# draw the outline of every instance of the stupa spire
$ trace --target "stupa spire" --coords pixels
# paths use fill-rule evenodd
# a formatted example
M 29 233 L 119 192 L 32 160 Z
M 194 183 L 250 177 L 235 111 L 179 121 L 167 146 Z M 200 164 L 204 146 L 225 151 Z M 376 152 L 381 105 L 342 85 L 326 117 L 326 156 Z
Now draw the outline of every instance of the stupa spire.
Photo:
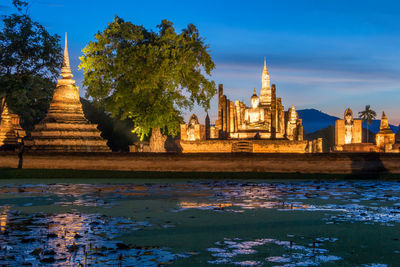
M 266 57 L 264 57 L 264 65 L 263 74 L 265 74 L 269 75 L 266 63 Z
M 64 79 L 70 79 L 73 77 L 70 66 L 69 59 L 68 49 L 67 42 L 67 33 L 65 33 L 65 43 L 64 52 L 63 63 L 61 71 L 61 75 L 63 78 Z
M 381 121 L 380 130 L 390 129 L 388 122 L 388 119 L 384 111 L 383 110 Z
M 262 74 L 262 89 L 265 89 L 270 88 L 270 76 L 267 68 L 266 61 L 266 57 L 264 57 L 264 68 Z M 261 95 L 264 95 L 263 91 L 262 93 L 261 91 Z

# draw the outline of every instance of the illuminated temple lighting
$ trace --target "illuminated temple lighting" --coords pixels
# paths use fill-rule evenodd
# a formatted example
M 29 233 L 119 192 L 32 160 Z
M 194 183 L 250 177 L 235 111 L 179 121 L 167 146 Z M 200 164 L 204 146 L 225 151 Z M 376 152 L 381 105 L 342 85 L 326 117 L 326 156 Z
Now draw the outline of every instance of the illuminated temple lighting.
M 198 202 L 192 202 L 182 201 L 178 203 L 181 208 L 189 209 L 190 208 L 207 208 L 205 207 L 221 208 L 230 207 L 234 205 L 231 203 L 216 203 Z
M 110 150 L 107 146 L 106 141 L 100 136 L 101 132 L 97 128 L 97 124 L 91 124 L 85 117 L 80 100 L 79 90 L 74 81 L 70 66 L 67 42 L 67 36 L 65 36 L 65 44 L 63 62 L 61 73 L 62 79 L 59 79 L 47 114 L 44 120 L 35 127 L 31 134 L 31 138 L 24 143 L 30 150 L 39 151 L 81 152 L 109 152 Z
M 9 208 L 8 206 L 4 208 L 0 214 L 0 231 L 2 232 L 6 230 L 6 228 L 8 221 L 8 212 L 10 208 L 10 206 Z

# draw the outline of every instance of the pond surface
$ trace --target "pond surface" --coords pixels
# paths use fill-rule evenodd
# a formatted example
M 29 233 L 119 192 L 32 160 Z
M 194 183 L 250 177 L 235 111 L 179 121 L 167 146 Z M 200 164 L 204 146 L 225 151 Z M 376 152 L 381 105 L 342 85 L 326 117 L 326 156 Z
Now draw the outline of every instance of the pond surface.
M 59 179 L 33 180 L 0 180 L 0 266 L 164 266 L 323 266 L 398 266 L 400 262 L 400 182 L 380 181 L 321 181 L 275 180 L 271 181 L 177 180 L 148 181 L 134 180 L 99 180 Z

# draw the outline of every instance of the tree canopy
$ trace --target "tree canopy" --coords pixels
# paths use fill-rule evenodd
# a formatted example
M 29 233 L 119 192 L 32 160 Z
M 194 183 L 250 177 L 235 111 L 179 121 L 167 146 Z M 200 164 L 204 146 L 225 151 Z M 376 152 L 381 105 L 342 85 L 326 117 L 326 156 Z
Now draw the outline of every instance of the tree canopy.
M 95 34 L 95 41 L 91 41 L 83 50 L 80 67 L 84 72 L 84 80 L 83 85 L 87 90 L 86 97 L 91 97 L 95 104 L 100 104 L 114 116 L 118 116 L 123 119 L 131 118 L 135 126 L 134 130 L 142 139 L 150 133 L 151 129 L 156 128 L 167 129 L 169 134 L 175 136 L 179 129 L 179 125 L 182 121 L 182 112 L 186 109 L 192 109 L 196 103 L 207 110 L 211 99 L 216 92 L 215 82 L 209 78 L 215 66 L 210 55 L 209 47 L 204 41 L 195 25 L 190 24 L 178 34 L 171 22 L 164 20 L 157 27 L 157 31 L 149 30 L 142 26 L 128 22 L 116 16 L 103 32 Z
M 365 110 L 359 112 L 359 118 L 366 122 L 367 128 L 367 143 L 369 140 L 369 135 L 368 126 L 370 123 L 371 125 L 374 119 L 375 119 L 377 115 L 375 111 L 370 108 L 370 105 L 366 105 Z
M 370 105 L 366 105 L 365 110 L 359 112 L 359 118 L 360 118 L 365 121 L 366 121 L 367 125 L 370 124 L 372 124 L 372 121 L 375 119 L 377 115 L 375 111 L 370 108 Z
M 4 16 L 2 20 L 2 28 L 0 32 L 0 97 L 6 96 L 8 105 L 12 111 L 20 115 L 22 127 L 29 130 L 45 116 L 56 85 L 55 81 L 62 63 L 61 47 L 59 43 L 60 37 L 49 33 L 42 25 L 32 20 L 27 12 L 27 2 L 14 0 L 13 3 L 18 12 Z

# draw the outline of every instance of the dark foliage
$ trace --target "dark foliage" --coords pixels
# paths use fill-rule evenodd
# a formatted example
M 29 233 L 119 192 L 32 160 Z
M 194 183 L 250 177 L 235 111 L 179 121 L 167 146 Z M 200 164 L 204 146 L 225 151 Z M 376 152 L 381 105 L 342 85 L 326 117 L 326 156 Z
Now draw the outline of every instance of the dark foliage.
M 52 35 L 41 25 L 31 19 L 27 13 L 27 3 L 22 1 L 14 0 L 14 5 L 17 10 L 17 14 L 12 14 L 3 16 L 2 23 L 2 29 L 0 32 L 0 97 L 6 96 L 9 108 L 21 117 L 21 124 L 24 129 L 29 130 L 46 115 L 56 84 L 56 78 L 59 73 L 62 61 L 61 47 L 59 43 L 60 39 L 59 35 Z
M 123 151 L 125 152 L 129 151 L 129 145 L 131 145 L 138 139 L 136 135 L 130 132 L 134 125 L 131 120 L 120 120 L 116 118 L 111 118 L 111 116 L 106 113 L 104 109 L 95 106 L 89 101 L 85 99 L 81 98 L 81 101 L 86 118 L 92 123 L 97 124 L 99 129 L 102 133 L 102 137 L 108 140 L 107 145 L 114 151 Z

